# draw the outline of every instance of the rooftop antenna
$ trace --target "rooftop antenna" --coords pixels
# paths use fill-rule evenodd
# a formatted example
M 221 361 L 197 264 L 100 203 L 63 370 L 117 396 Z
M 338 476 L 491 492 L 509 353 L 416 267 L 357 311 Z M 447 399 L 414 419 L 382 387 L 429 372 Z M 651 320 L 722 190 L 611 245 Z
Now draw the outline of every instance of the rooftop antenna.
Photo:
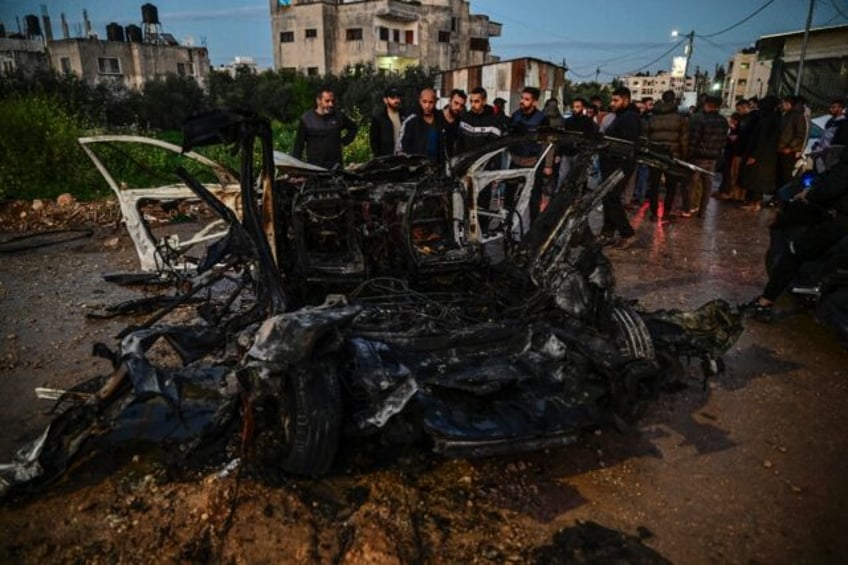
M 92 30 L 90 20 L 89 21 L 87 10 L 83 9 L 83 13 L 84 31 L 85 37 L 90 37 L 92 34 Z
M 60 16 L 61 23 L 61 27 L 63 39 L 69 39 L 70 37 L 69 29 L 65 13 L 61 13 L 61 18 Z
M 47 8 L 46 4 L 42 4 L 41 9 L 42 21 L 45 40 L 49 42 L 53 40 L 53 35 L 51 22 Z

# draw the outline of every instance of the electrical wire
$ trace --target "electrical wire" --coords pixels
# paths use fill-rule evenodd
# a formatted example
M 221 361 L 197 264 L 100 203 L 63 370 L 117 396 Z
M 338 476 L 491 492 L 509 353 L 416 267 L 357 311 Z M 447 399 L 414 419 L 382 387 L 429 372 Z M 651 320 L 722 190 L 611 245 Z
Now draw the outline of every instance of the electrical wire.
M 839 7 L 836 3 L 835 0 L 830 0 L 829 3 L 832 7 L 836 10 L 837 14 L 843 18 L 848 19 L 848 17 Z M 834 17 L 829 21 L 833 21 Z
M 732 25 L 724 29 L 714 33 L 700 36 L 702 38 L 709 38 L 718 36 L 723 34 L 736 28 L 745 23 L 761 12 L 776 0 L 768 0 L 767 2 L 755 11 L 746 17 Z
M 656 63 L 671 53 L 682 45 L 689 39 L 685 37 L 675 44 L 669 49 L 653 60 L 639 67 L 627 72 L 623 73 L 618 73 L 618 75 L 613 75 L 616 76 L 634 74 Z M 605 72 L 606 75 L 611 73 Z

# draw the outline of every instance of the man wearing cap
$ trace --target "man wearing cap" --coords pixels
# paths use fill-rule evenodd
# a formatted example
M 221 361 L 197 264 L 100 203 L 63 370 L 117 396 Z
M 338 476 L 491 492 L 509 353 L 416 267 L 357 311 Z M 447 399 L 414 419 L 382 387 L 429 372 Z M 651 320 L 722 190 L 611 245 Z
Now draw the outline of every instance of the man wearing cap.
M 383 106 L 377 109 L 372 116 L 370 130 L 370 145 L 374 158 L 394 154 L 398 141 L 402 121 L 405 117 L 401 111 L 401 91 L 396 87 L 390 86 L 383 92 Z

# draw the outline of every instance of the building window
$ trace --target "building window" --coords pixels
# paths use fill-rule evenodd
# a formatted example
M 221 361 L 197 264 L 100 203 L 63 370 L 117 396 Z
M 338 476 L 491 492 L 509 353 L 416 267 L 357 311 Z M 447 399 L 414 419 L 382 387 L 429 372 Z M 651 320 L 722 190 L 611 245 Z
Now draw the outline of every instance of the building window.
M 305 38 L 308 39 L 313 38 L 317 38 L 317 29 L 313 28 L 310 28 L 305 30 Z
M 363 38 L 362 28 L 350 28 L 346 30 L 346 41 L 353 41 L 362 40 Z
M 379 40 L 382 41 L 388 41 L 389 39 L 389 29 L 385 27 L 381 26 L 378 29 L 379 36 Z
M 392 29 L 392 37 L 393 42 L 398 43 L 400 42 L 400 30 L 396 29 Z
M 489 52 L 489 40 L 486 38 L 470 38 L 470 50 L 474 51 L 478 51 Z
M 62 74 L 71 74 L 72 70 L 70 58 L 66 57 L 62 57 L 60 60 L 60 66 Z
M 120 63 L 118 58 L 113 58 L 110 57 L 106 58 L 98 58 L 98 72 L 101 74 L 121 75 Z
M 750 65 L 749 63 L 745 62 L 739 64 L 740 71 L 741 70 L 745 70 L 749 69 Z
M 412 30 L 409 30 L 405 31 L 405 43 L 410 44 L 410 45 L 414 44 L 414 31 Z
M 177 74 L 180 76 L 195 76 L 195 71 L 194 64 L 189 62 L 190 63 L 177 63 Z
M 293 31 L 285 31 L 280 33 L 280 43 L 287 43 L 294 42 L 295 39 Z
M 13 60 L 4 60 L 2 63 L 2 68 L 4 73 L 10 73 L 14 72 L 15 68 L 15 65 Z
M 447 31 L 439 31 L 438 34 L 438 42 L 443 43 L 448 43 L 450 42 L 451 32 Z
M 747 79 L 739 79 L 737 83 L 737 86 L 741 87 L 747 85 Z
M 307 75 L 310 76 L 316 76 L 319 74 L 318 71 L 318 67 L 308 67 L 307 70 Z
M 450 31 L 455 32 L 457 31 L 458 25 L 458 18 L 456 17 L 452 17 L 451 20 L 451 27 Z

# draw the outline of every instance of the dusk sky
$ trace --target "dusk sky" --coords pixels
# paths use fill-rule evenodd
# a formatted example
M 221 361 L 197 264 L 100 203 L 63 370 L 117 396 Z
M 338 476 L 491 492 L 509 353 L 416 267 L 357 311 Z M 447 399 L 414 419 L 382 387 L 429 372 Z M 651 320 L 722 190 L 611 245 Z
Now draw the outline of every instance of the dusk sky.
M 503 36 L 492 41 L 492 53 L 504 59 L 531 56 L 558 63 L 564 60 L 571 70 L 568 77 L 576 81 L 594 79 L 597 67 L 602 82 L 631 71 L 669 69 L 673 55 L 683 55 L 683 35 L 694 29 L 696 36 L 690 72 L 697 66 L 711 72 L 717 63 L 725 64 L 732 53 L 753 43 L 759 35 L 804 29 L 809 4 L 808 0 L 636 0 L 551 1 L 539 0 L 471 0 L 472 13 L 482 13 L 503 24 Z M 236 56 L 251 56 L 262 69 L 272 66 L 269 2 L 260 0 L 184 0 L 155 2 L 163 29 L 182 42 L 190 38 L 196 46 L 206 42 L 214 66 L 230 62 Z M 72 35 L 82 27 L 82 10 L 87 10 L 94 29 L 101 37 L 105 37 L 105 26 L 113 21 L 126 25 L 141 22 L 141 0 L 0 0 L 0 20 L 10 32 L 17 31 L 16 17 L 41 13 L 40 5 L 45 4 L 51 17 L 54 37 L 60 37 L 60 13 L 66 13 Z M 848 0 L 816 0 L 813 26 L 848 24 Z M 748 21 L 723 32 L 758 11 Z M 673 39 L 672 30 L 678 30 L 682 36 Z

